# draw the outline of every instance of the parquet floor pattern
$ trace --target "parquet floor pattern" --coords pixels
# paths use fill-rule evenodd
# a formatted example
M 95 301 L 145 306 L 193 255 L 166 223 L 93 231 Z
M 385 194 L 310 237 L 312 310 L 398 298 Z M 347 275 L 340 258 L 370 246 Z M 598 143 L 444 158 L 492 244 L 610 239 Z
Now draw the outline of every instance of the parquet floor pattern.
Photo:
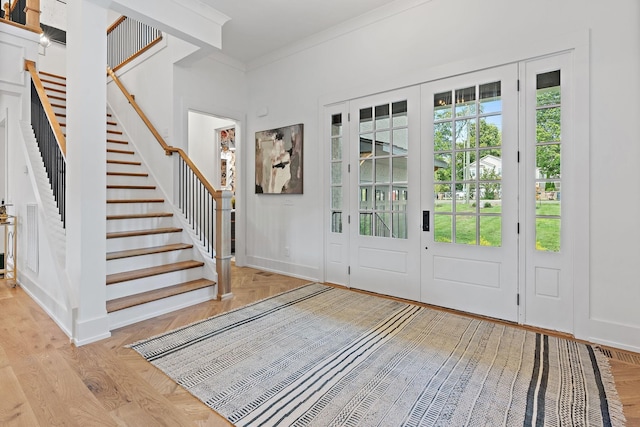
M 234 298 L 220 302 L 208 302 L 113 331 L 111 338 L 78 348 L 69 344 L 67 337 L 58 327 L 22 289 L 10 287 L 0 279 L 0 426 L 48 427 L 53 426 L 229 426 L 227 422 L 160 372 L 125 345 L 247 304 L 302 285 L 308 281 L 247 268 L 232 268 Z M 640 366 L 613 360 L 612 364 L 617 386 L 622 399 L 629 426 L 640 426 Z

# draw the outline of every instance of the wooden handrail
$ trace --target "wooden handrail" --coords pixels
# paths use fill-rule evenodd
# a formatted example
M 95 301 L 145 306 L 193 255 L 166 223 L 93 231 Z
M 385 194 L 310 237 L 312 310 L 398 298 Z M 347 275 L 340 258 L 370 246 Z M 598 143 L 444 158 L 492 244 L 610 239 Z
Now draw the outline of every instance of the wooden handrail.
M 218 200 L 222 191 L 214 188 L 182 149 L 171 146 L 168 145 L 141 109 L 131 94 L 127 90 L 111 68 L 107 66 L 107 73 L 113 80 L 120 89 L 139 116 L 154 136 L 167 155 L 171 155 L 177 152 L 180 156 L 191 169 L 197 177 L 203 184 L 210 194 L 217 200 Z
M 4 18 L 0 20 L 1 23 L 5 23 L 10 25 L 40 34 L 44 32 L 40 26 L 40 0 L 27 0 L 25 9 L 24 10 L 26 17 L 26 21 L 24 24 L 11 21 L 11 14 L 18 4 L 18 0 L 13 0 L 12 4 L 8 1 L 2 5 L 5 12 Z
M 107 67 L 107 73 L 113 80 L 120 89 L 134 109 L 135 110 L 161 146 L 167 155 L 171 155 L 176 149 L 172 150 L 173 147 L 168 146 L 164 140 L 156 129 L 151 123 L 147 117 L 141 109 L 131 94 L 127 90 L 119 79 L 110 67 Z
M 162 40 L 162 35 L 160 35 L 154 40 L 138 51 L 133 55 L 120 64 L 114 67 L 113 70 L 114 72 L 118 70 L 131 62 L 139 56 L 150 49 Z
M 124 21 L 128 18 L 126 16 L 122 16 L 119 18 L 110 25 L 106 32 L 108 34 L 110 33 L 118 26 Z
M 171 152 L 177 152 L 180 156 L 189 167 L 193 171 L 196 176 L 202 183 L 208 191 L 213 196 L 215 200 L 218 200 L 223 190 L 217 190 L 213 187 L 190 159 L 184 151 L 180 148 L 170 147 Z
M 36 68 L 35 62 L 29 60 L 25 60 L 25 68 L 30 74 L 33 82 L 50 124 L 59 147 L 64 158 L 66 158 L 66 139 L 59 123 L 55 116 L 54 110 L 50 103 L 45 90 L 39 77 Z

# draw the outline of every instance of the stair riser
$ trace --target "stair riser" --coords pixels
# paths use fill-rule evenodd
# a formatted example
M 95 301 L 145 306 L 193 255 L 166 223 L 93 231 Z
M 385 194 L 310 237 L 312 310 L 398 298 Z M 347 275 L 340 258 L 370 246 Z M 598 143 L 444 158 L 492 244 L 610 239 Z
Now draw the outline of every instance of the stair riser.
M 108 216 L 110 215 L 138 214 L 152 212 L 166 212 L 168 208 L 164 206 L 164 203 L 107 203 L 106 211 Z
M 144 218 L 136 219 L 114 220 L 107 220 L 107 233 L 131 230 L 135 230 L 161 228 L 174 227 L 173 222 L 171 217 L 164 217 L 162 218 Z
M 107 200 L 120 199 L 154 199 L 163 198 L 162 194 L 157 190 L 141 189 L 107 189 Z
M 147 172 L 139 165 L 117 164 L 107 163 L 106 168 L 107 172 L 117 172 L 138 173 L 142 173 Z
M 166 287 L 185 282 L 202 278 L 204 273 L 204 268 L 200 267 L 148 277 L 140 279 L 109 285 L 107 287 L 107 300 L 109 300 L 137 294 Z
M 107 160 L 128 161 L 141 161 L 135 154 L 131 154 L 114 152 L 107 152 Z M 114 146 L 109 146 L 106 148 L 110 149 L 121 150 L 132 151 L 130 147 L 123 147 L 125 146 L 119 148 Z
M 149 177 L 129 176 L 118 176 L 108 175 L 106 180 L 108 185 L 154 185 L 152 181 Z
M 110 330 L 112 330 L 155 317 L 183 308 L 211 300 L 216 298 L 217 287 L 213 286 L 182 294 L 145 304 L 114 312 L 108 314 Z
M 160 246 L 171 244 L 183 243 L 182 233 L 166 233 L 164 234 L 128 237 L 122 238 L 114 238 L 106 240 L 106 244 L 107 252 L 111 252 L 141 248 Z
M 54 111 L 54 113 L 59 113 L 66 114 L 66 101 L 55 99 L 49 99 L 50 103 L 51 104 Z M 61 117 L 60 120 L 65 122 L 67 121 L 67 117 Z
M 193 249 L 188 249 L 186 250 L 182 250 L 132 257 L 112 260 L 108 260 L 106 270 L 107 274 L 112 274 L 121 272 L 158 266 L 184 261 L 188 261 L 193 259 Z

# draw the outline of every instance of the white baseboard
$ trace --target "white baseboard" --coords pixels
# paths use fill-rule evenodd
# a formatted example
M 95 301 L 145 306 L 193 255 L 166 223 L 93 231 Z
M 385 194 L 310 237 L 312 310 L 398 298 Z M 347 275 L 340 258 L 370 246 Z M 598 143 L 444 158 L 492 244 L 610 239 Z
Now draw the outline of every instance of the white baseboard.
M 246 262 L 245 266 L 271 272 L 311 281 L 319 281 L 321 276 L 319 268 L 315 267 L 298 264 L 284 262 L 261 257 L 251 256 L 246 256 Z
M 55 299 L 45 289 L 22 273 L 18 277 L 18 284 L 38 305 L 58 326 L 71 340 L 72 336 L 73 322 L 72 313 L 67 310 L 66 306 Z

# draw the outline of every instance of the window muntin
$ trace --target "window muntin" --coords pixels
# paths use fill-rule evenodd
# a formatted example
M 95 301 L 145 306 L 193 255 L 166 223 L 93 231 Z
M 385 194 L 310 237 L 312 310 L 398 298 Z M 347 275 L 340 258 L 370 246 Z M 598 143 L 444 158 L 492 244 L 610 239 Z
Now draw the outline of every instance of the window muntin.
M 343 156 L 343 128 L 342 113 L 331 115 L 331 137 L 330 170 L 330 210 L 331 232 L 336 233 L 343 233 L 343 187 L 342 178 Z
M 536 227 L 536 251 L 559 252 L 561 247 L 561 156 L 562 152 L 561 147 L 561 98 L 560 69 L 536 75 L 536 118 L 535 167 Z
M 359 235 L 407 239 L 407 217 L 406 208 L 408 200 L 408 175 L 407 171 L 409 143 L 407 100 L 397 101 L 360 109 L 359 114 L 359 165 L 358 169 L 359 189 Z
M 502 246 L 502 111 L 501 82 L 497 81 L 443 92 L 434 95 L 434 207 L 434 238 L 436 242 L 491 246 Z

